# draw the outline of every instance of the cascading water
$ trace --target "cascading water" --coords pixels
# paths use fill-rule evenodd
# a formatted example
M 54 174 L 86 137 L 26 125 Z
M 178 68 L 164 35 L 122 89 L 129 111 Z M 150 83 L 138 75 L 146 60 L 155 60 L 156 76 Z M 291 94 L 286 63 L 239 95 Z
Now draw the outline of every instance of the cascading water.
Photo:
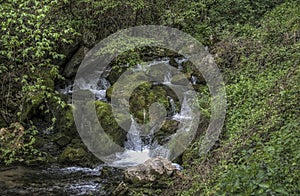
M 137 151 L 142 151 L 142 144 L 143 144 L 142 140 L 140 136 L 140 132 L 139 127 L 135 120 L 131 116 L 131 126 L 127 134 L 127 141 L 125 143 L 125 148 L 130 150 Z
M 96 100 L 106 101 L 106 93 L 107 89 L 112 85 L 104 78 L 100 78 L 96 80 L 87 81 L 83 80 L 79 80 L 78 84 L 75 85 L 79 86 L 77 87 L 83 90 L 88 90 L 92 92 L 95 96 Z M 60 92 L 63 94 L 72 94 L 73 92 L 73 85 L 68 85 L 63 89 L 59 89 L 59 93 Z
M 176 104 L 173 98 L 169 96 L 168 99 L 169 99 L 170 107 L 170 113 L 169 111 L 170 116 L 175 116 L 177 113 L 178 115 L 177 108 Z
M 119 167 L 124 167 L 133 166 L 144 162 L 153 156 L 162 155 L 162 153 L 165 157 L 169 150 L 157 144 L 159 143 L 153 139 L 154 132 L 160 127 L 143 126 L 147 123 L 144 121 L 144 125 L 139 125 L 131 115 L 131 125 L 128 131 L 124 145 L 125 150 L 123 152 L 117 153 L 112 157 L 109 165 Z M 106 91 L 111 85 L 105 78 L 101 78 L 96 80 L 90 81 L 81 81 L 76 85 L 81 89 L 89 90 L 94 93 L 97 100 L 106 100 Z M 170 106 L 168 114 L 169 118 L 180 122 L 187 121 L 192 114 L 185 95 L 183 95 L 180 112 L 178 110 L 175 102 L 172 97 L 168 97 Z M 147 71 L 148 68 L 155 65 L 164 64 L 170 66 L 169 62 L 170 58 L 162 58 L 164 59 L 157 60 L 147 63 L 137 65 L 136 67 L 131 70 L 135 71 Z M 170 71 L 165 74 L 162 82 L 161 83 L 165 85 L 173 85 L 172 82 L 173 72 Z M 179 65 L 178 70 L 182 70 L 182 63 L 186 61 L 185 57 L 180 59 L 175 59 Z M 147 135 L 143 135 L 139 134 L 145 132 L 144 128 L 150 129 Z M 68 87 L 65 91 L 69 89 L 68 93 L 72 93 L 72 88 Z M 146 117 L 146 112 L 144 109 L 144 120 Z
M 191 80 L 192 84 L 195 85 L 197 84 L 198 78 L 196 76 L 192 75 Z
M 164 76 L 164 80 L 163 84 L 171 84 L 172 75 L 171 72 L 169 72 Z
M 183 65 L 182 64 L 188 60 L 185 58 L 175 58 L 175 60 L 178 65 L 178 70 L 183 70 Z

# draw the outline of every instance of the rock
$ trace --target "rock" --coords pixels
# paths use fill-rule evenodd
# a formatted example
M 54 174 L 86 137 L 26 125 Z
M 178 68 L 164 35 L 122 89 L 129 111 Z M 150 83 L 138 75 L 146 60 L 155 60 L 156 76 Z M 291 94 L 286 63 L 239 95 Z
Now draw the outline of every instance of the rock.
M 126 138 L 127 132 L 122 129 L 123 126 L 127 130 L 129 130 L 131 123 L 130 117 L 121 113 L 118 113 L 116 117 L 119 121 L 122 126 L 121 128 L 118 123 L 116 120 L 114 114 L 113 116 L 111 105 L 108 103 L 103 102 L 99 101 L 95 101 L 95 105 L 97 116 L 100 122 L 101 122 L 101 126 L 103 129 L 111 138 L 115 143 L 121 146 L 123 146 Z
M 174 76 L 173 75 L 171 82 L 172 84 L 186 86 L 189 84 L 189 80 L 186 78 L 184 74 L 179 74 Z
M 65 67 L 63 73 L 61 74 L 67 78 L 71 78 L 75 76 L 78 69 L 81 63 L 84 58 L 85 54 L 85 50 L 83 46 L 82 45 L 72 57 L 70 61 L 69 61 Z
M 152 182 L 161 180 L 166 179 L 170 177 L 177 172 L 176 168 L 170 161 L 165 158 L 161 157 L 157 157 L 148 160 L 144 163 L 127 169 L 124 172 L 125 176 L 125 180 L 126 180 L 134 184 L 145 184 L 149 182 Z
M 57 121 L 55 125 L 55 128 L 58 130 L 63 131 L 64 134 L 70 137 L 75 137 L 73 136 L 78 134 L 77 133 L 76 128 L 73 115 L 73 109 L 72 105 L 69 104 L 64 108 L 57 111 L 57 117 L 58 115 Z
M 170 59 L 169 64 L 174 67 L 177 68 L 178 67 L 178 63 L 176 61 L 174 56 L 171 56 Z
M 152 104 L 156 102 L 158 102 L 164 106 L 166 110 L 169 110 L 169 102 L 166 90 L 161 86 L 153 86 L 151 83 L 147 82 L 149 83 L 144 83 L 144 84 L 135 89 L 131 96 L 130 101 L 130 110 L 136 119 L 138 123 L 143 123 L 149 121 L 149 110 Z
M 77 39 L 73 40 L 73 42 L 69 44 L 61 44 L 58 48 L 58 52 L 59 54 L 63 54 L 65 57 L 61 59 L 53 59 L 53 64 L 58 65 L 60 67 L 61 67 L 66 64 L 69 59 L 74 55 L 79 48 L 80 46 L 80 41 L 77 37 Z
M 71 138 L 61 133 L 59 133 L 55 135 L 54 142 L 60 146 L 62 147 L 67 145 L 69 144 L 71 139 L 69 139 Z
M 67 147 L 66 147 L 62 153 L 59 158 L 59 162 L 64 163 L 74 163 L 79 162 L 84 160 L 87 155 L 87 152 L 82 148 L 74 148 L 69 146 Z
M 192 62 L 188 61 L 182 63 L 183 68 L 183 72 L 186 74 L 187 78 L 191 80 L 192 75 L 193 76 L 197 78 L 197 84 L 206 84 L 206 82 L 202 74 L 196 67 Z
M 127 67 L 125 66 L 113 66 L 107 79 L 108 79 L 108 81 L 112 84 L 114 84 L 119 78 L 127 69 Z

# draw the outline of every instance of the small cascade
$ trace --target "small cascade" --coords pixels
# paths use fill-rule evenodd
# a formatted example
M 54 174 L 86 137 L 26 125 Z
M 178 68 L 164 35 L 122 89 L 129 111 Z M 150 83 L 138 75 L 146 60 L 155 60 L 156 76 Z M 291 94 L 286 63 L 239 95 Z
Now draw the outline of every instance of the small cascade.
M 140 136 L 140 132 L 139 127 L 135 120 L 131 116 L 131 121 L 132 121 L 130 129 L 127 134 L 127 142 L 125 144 L 125 148 L 129 150 L 140 151 L 142 151 L 143 144 L 142 140 Z
M 100 79 L 88 81 L 78 79 L 78 80 L 77 84 L 75 84 L 79 89 L 84 90 L 88 90 L 92 92 L 95 96 L 96 100 L 99 100 L 106 101 L 106 90 L 112 85 L 106 79 L 101 77 Z M 59 93 L 60 92 L 63 94 L 72 94 L 73 92 L 73 85 L 69 85 L 63 89 L 59 89 Z
M 155 138 L 154 133 L 160 129 L 160 127 L 146 122 L 147 111 L 145 109 L 143 113 L 144 119 L 143 125 L 139 125 L 131 115 L 131 125 L 126 136 L 127 138 L 124 144 L 124 151 L 115 154 L 110 157 L 109 166 L 124 167 L 133 166 L 144 162 L 152 157 L 160 155 L 166 157 L 168 157 L 169 150 L 160 144 Z M 63 92 L 70 94 L 76 89 L 89 90 L 95 95 L 95 99 L 98 100 L 106 101 L 106 91 L 111 85 L 107 79 L 102 77 L 95 79 L 90 79 L 90 81 L 81 80 L 77 80 L 77 84 L 74 84 L 75 88 L 71 85 L 66 87 Z M 181 105 L 180 112 L 174 100 L 171 96 L 168 96 L 170 107 L 168 113 L 168 120 L 172 119 L 180 122 L 182 130 L 188 130 L 187 123 L 191 118 L 193 114 L 189 104 L 192 99 L 188 99 L 188 94 L 184 93 L 183 99 Z M 164 58 L 153 61 L 137 65 L 131 70 L 136 71 L 145 71 L 151 66 L 163 63 L 169 65 L 170 58 Z M 165 80 L 158 82 L 168 86 L 170 86 L 175 71 L 169 70 L 160 78 Z M 175 59 L 178 64 L 178 70 L 183 69 L 182 64 L 188 59 L 184 58 Z M 197 77 L 192 76 L 191 80 L 192 84 L 197 84 Z M 178 134 L 174 133 L 171 136 Z M 144 136 L 143 133 L 147 133 Z
M 132 121 L 130 129 L 127 134 L 127 140 L 125 143 L 125 151 L 121 153 L 117 153 L 115 158 L 113 162 L 109 165 L 119 167 L 125 167 L 134 166 L 138 164 L 144 163 L 147 160 L 151 158 L 150 155 L 150 149 L 149 151 L 150 146 L 145 144 L 142 139 L 140 135 L 140 127 L 134 119 L 132 116 L 131 119 Z
M 62 89 L 58 89 L 58 91 L 62 94 L 69 95 L 73 93 L 73 85 L 69 84 L 71 85 L 64 86 L 66 87 Z
M 170 105 L 170 111 L 169 112 L 170 116 L 174 116 L 174 115 L 178 114 L 177 109 L 176 103 L 175 102 L 173 98 L 169 96 L 168 97 Z
M 182 64 L 188 60 L 185 58 L 175 58 L 175 60 L 178 65 L 178 70 L 183 70 L 183 68 Z
M 171 82 L 172 76 L 171 72 L 169 72 L 164 76 L 164 80 L 163 84 L 170 84 Z
M 185 93 L 185 95 L 182 102 L 181 107 L 180 113 L 176 113 L 172 118 L 179 121 L 191 119 L 193 113 L 192 110 L 189 105 L 187 96 Z
M 192 84 L 195 85 L 197 84 L 198 80 L 198 78 L 196 76 L 192 75 L 191 80 Z
M 100 90 L 107 90 L 111 85 L 108 80 L 107 80 L 104 78 L 100 78 L 97 84 L 97 86 L 98 86 Z

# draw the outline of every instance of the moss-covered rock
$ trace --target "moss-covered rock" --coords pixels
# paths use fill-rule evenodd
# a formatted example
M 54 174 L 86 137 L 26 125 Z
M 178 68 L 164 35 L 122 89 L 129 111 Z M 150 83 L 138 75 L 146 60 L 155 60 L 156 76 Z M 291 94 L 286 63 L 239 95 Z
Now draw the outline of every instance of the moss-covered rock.
M 70 137 L 62 133 L 56 133 L 58 134 L 54 135 L 53 141 L 58 145 L 62 147 L 68 145 L 70 143 L 71 139 Z
M 71 78 L 75 76 L 78 69 L 81 63 L 84 58 L 85 54 L 85 51 L 83 46 L 82 45 L 72 57 L 71 59 L 66 65 L 63 71 L 63 76 L 68 77 L 66 78 Z
M 85 161 L 86 161 L 88 155 L 84 148 L 78 147 L 80 148 L 74 148 L 69 146 L 67 147 L 66 147 L 59 157 L 59 162 L 67 164 L 70 163 L 79 163 Z
M 202 74 L 196 67 L 193 63 L 189 61 L 186 61 L 182 63 L 183 71 L 186 75 L 189 80 L 191 80 L 192 76 L 196 77 L 197 80 L 196 81 L 197 84 L 206 84 L 206 82 Z
M 72 105 L 67 105 L 66 107 L 62 109 L 57 112 L 57 121 L 55 127 L 55 128 L 61 132 L 62 132 L 67 136 L 71 137 L 71 138 L 77 135 L 76 128 L 73 115 L 73 109 Z
M 127 67 L 125 66 L 113 66 L 107 79 L 108 79 L 108 81 L 112 84 L 114 84 L 119 78 L 127 69 Z
M 95 101 L 95 105 L 97 116 L 100 122 L 102 127 L 104 130 L 117 145 L 123 146 L 126 138 L 127 133 L 126 131 L 122 129 L 122 127 L 129 129 L 131 122 L 131 121 L 130 117 L 124 114 L 120 113 L 116 115 L 116 117 L 113 115 L 111 105 L 108 103 L 103 102 L 99 101 Z M 117 118 L 119 121 L 121 125 L 119 125 L 115 118 Z
M 131 96 L 130 101 L 130 110 L 136 119 L 138 123 L 150 122 L 149 121 L 149 109 L 152 104 L 156 102 L 161 103 L 165 108 L 167 111 L 169 108 L 169 102 L 167 93 L 165 89 L 161 86 L 154 86 L 149 82 L 147 82 L 135 89 Z

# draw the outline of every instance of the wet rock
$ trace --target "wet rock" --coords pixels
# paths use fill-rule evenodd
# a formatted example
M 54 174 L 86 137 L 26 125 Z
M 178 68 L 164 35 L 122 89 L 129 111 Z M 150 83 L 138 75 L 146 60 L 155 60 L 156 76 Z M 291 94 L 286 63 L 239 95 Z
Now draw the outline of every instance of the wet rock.
M 121 146 L 123 146 L 126 138 L 127 132 L 123 129 L 121 128 L 123 127 L 128 129 L 129 129 L 131 122 L 130 117 L 121 113 L 118 113 L 116 117 L 113 115 L 111 105 L 107 103 L 99 101 L 95 101 L 95 104 L 97 116 L 100 122 L 101 122 L 101 126 L 103 129 L 111 138 L 115 143 Z M 122 127 L 118 124 L 116 120 L 117 117 L 119 121 Z
M 171 82 L 172 84 L 179 85 L 187 86 L 189 83 L 189 81 L 184 74 L 178 74 L 174 76 L 173 75 Z
M 150 83 L 144 83 L 144 84 L 135 89 L 131 96 L 130 101 L 130 110 L 136 119 L 138 123 L 142 123 L 146 122 L 150 120 L 149 112 L 148 112 L 150 108 L 153 103 L 158 102 L 164 106 L 166 110 L 168 110 L 170 106 L 169 107 L 169 102 L 166 90 L 161 86 L 154 86 Z
M 159 183 L 160 180 L 165 180 L 170 177 L 177 172 L 176 168 L 170 161 L 165 158 L 161 157 L 157 157 L 147 160 L 145 163 L 126 169 L 124 173 L 125 175 L 125 179 L 130 182 L 134 184 L 144 184 L 149 182 L 153 182 L 155 181 Z
M 74 119 L 73 114 L 73 109 L 72 105 L 67 105 L 65 108 L 61 109 L 57 112 L 58 117 L 57 120 L 55 127 L 58 131 L 59 130 L 63 131 L 64 134 L 70 137 L 72 136 L 73 137 L 77 135 L 77 133 Z
M 79 162 L 83 160 L 87 157 L 87 153 L 83 148 L 79 148 L 67 147 L 67 149 L 66 147 L 62 153 L 59 158 L 59 162 L 64 163 L 74 163 Z
M 69 139 L 71 138 L 65 135 L 66 134 L 59 133 L 55 135 L 54 142 L 60 146 L 62 147 L 67 145 L 69 144 L 71 139 Z
M 173 55 L 172 57 L 170 57 L 169 65 L 170 64 L 172 66 L 177 68 L 178 66 L 178 64 L 175 59 Z
M 119 78 L 127 69 L 127 67 L 125 66 L 116 66 L 112 67 L 112 68 L 109 75 L 107 79 L 108 79 L 108 81 L 112 84 L 114 84 Z
M 193 63 L 189 61 L 186 61 L 182 63 L 183 68 L 183 72 L 186 74 L 187 78 L 191 80 L 192 76 L 196 77 L 197 79 L 196 83 L 199 84 L 206 84 L 206 82 L 202 74 L 196 67 Z
M 84 58 L 85 54 L 85 50 L 83 46 L 82 45 L 72 57 L 71 59 L 67 64 L 64 69 L 63 74 L 66 78 L 71 78 L 75 76 L 78 69 L 81 63 Z

